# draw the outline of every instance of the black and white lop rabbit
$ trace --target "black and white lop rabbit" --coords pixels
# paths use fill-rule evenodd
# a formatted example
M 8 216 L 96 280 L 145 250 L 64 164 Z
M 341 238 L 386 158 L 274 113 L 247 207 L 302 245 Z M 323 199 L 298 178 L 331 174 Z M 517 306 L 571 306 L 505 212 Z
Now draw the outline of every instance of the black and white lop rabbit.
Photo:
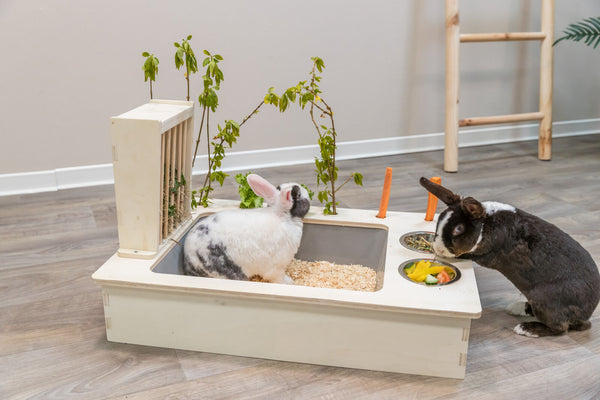
M 303 226 L 302 218 L 306 215 L 310 207 L 308 192 L 301 186 L 294 183 L 282 184 L 277 188 L 263 178 L 255 174 L 250 174 L 247 178 L 249 185 L 256 194 L 264 198 L 267 207 L 255 209 L 232 209 L 215 213 L 200 220 L 189 232 L 184 244 L 183 272 L 187 275 L 245 280 L 258 276 L 265 281 L 292 284 L 293 280 L 284 273 L 297 251 L 301 241 Z
M 512 282 L 526 297 L 527 301 L 513 304 L 506 309 L 511 315 L 534 316 L 538 321 L 522 322 L 513 329 L 517 334 L 533 337 L 559 335 L 569 330 L 585 330 L 591 327 L 590 318 L 600 299 L 600 275 L 597 267 L 589 253 L 569 235 L 554 225 L 537 217 L 512 206 L 496 202 L 480 202 L 471 197 L 462 198 L 451 191 L 422 177 L 419 183 L 448 206 L 439 216 L 433 248 L 436 254 L 443 257 L 457 257 L 470 259 L 482 266 L 497 270 Z

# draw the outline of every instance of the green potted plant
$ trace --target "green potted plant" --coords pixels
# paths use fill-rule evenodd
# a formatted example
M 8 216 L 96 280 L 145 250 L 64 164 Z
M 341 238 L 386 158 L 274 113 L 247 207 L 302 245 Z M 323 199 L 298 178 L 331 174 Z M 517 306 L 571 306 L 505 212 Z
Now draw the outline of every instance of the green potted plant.
M 564 40 L 568 40 L 577 42 L 582 41 L 587 45 L 596 48 L 600 43 L 600 17 L 590 17 L 576 23 L 570 24 L 563 32 L 563 36 L 557 39 L 553 44 L 553 46 Z

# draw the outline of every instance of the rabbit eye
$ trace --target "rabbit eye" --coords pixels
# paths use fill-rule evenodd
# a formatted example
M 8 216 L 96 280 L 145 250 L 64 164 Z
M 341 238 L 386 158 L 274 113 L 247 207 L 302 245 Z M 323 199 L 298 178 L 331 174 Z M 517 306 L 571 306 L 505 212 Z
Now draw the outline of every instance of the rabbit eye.
M 452 231 L 453 236 L 458 236 L 464 233 L 465 229 L 465 228 L 464 224 L 460 224 L 455 227 L 454 226 L 453 233 Z

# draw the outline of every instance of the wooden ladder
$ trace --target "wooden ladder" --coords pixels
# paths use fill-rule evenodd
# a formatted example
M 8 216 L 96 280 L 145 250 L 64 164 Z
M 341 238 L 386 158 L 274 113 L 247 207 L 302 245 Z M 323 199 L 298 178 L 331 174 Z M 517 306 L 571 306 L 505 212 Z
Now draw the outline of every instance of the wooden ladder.
M 541 9 L 541 32 L 533 32 L 460 34 L 458 0 L 445 0 L 446 60 L 445 129 L 444 171 L 449 172 L 458 172 L 458 131 L 460 127 L 490 124 L 510 123 L 526 121 L 539 121 L 538 158 L 542 160 L 551 160 L 553 75 L 553 39 L 555 4 L 554 0 L 542 0 Z M 485 117 L 478 117 L 459 119 L 458 114 L 459 92 L 459 43 L 503 41 L 523 41 L 533 40 L 541 41 L 540 68 L 540 86 L 539 111 L 535 112 Z

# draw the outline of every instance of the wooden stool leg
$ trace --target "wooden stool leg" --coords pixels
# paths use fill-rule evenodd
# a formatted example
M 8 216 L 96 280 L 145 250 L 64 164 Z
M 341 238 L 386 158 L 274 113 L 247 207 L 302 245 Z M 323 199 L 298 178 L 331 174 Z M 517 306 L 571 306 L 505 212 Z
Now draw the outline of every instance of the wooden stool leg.
M 540 111 L 544 115 L 540 123 L 539 129 L 538 156 L 539 160 L 551 160 L 552 126 L 552 110 L 553 88 L 553 40 L 555 5 L 554 0 L 542 0 L 541 21 L 541 31 L 547 35 L 541 43 L 540 76 Z
M 445 105 L 445 119 L 444 170 L 447 172 L 458 172 L 458 127 L 459 77 L 459 48 L 460 40 L 459 17 L 459 11 L 458 0 L 446 0 L 445 5 L 446 54 L 445 56 L 446 64 L 446 82 Z

